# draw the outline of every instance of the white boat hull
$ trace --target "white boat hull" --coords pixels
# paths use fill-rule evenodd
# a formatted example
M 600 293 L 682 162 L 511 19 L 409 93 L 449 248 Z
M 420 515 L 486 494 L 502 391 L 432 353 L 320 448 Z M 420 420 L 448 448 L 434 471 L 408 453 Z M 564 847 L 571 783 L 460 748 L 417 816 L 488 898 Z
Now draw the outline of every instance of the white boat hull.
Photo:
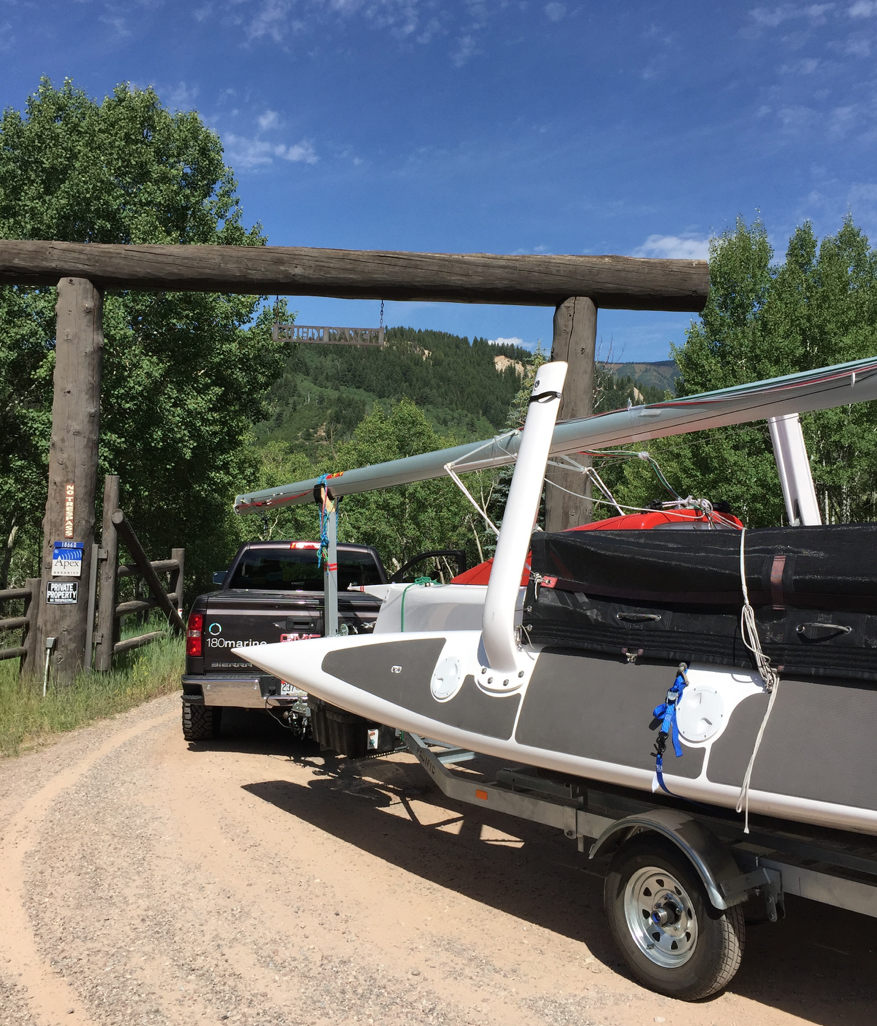
M 646 791 L 655 790 L 652 709 L 662 702 L 675 677 L 675 667 L 629 663 L 552 649 L 523 648 L 520 655 L 527 668 L 510 679 L 506 690 L 485 665 L 481 631 L 444 631 L 317 639 L 241 651 L 241 657 L 329 703 L 377 722 L 518 763 Z M 877 691 L 869 685 L 783 681 L 753 772 L 749 803 L 750 813 L 877 835 L 877 761 L 873 757 L 873 724 L 877 718 Z M 663 762 L 668 789 L 685 799 L 734 808 L 767 700 L 756 673 L 693 664 L 679 713 L 683 757 L 677 760 L 669 743 Z

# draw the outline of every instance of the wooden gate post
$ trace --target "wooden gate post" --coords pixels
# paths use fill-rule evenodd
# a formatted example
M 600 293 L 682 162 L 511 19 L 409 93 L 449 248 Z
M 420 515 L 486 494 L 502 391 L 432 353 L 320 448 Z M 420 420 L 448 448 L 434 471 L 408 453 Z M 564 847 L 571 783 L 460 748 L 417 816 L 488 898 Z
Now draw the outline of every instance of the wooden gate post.
M 118 593 L 118 536 L 116 528 L 112 521 L 112 515 L 120 506 L 120 484 L 118 475 L 106 475 L 104 487 L 102 530 L 100 556 L 98 617 L 94 666 L 96 671 L 105 673 L 111 671 L 116 625 L 115 613 Z
M 597 308 L 592 299 L 585 297 L 572 297 L 557 306 L 554 317 L 551 359 L 567 361 L 568 366 L 559 418 L 563 420 L 591 416 L 593 409 Z M 555 532 L 590 521 L 592 516 L 589 484 L 580 472 L 548 466 L 546 480 L 555 482 L 568 492 L 547 483 L 545 497 L 545 531 Z M 587 465 L 585 457 L 576 457 L 577 462 Z
M 175 603 L 181 618 L 183 618 L 184 606 L 184 583 L 185 561 L 185 548 L 181 547 L 171 549 L 171 558 L 177 561 L 178 565 L 177 569 L 171 574 L 169 590 L 175 594 Z
M 100 400 L 103 349 L 102 294 L 88 279 L 65 277 L 58 282 L 56 346 L 48 493 L 43 529 L 40 596 L 35 645 L 35 660 L 44 660 L 47 637 L 55 638 L 52 662 L 54 680 L 69 684 L 84 664 L 87 622 L 87 594 L 94 530 Z M 83 544 L 80 576 L 53 576 L 53 547 L 56 542 Z M 53 586 L 54 603 L 47 600 L 47 591 Z

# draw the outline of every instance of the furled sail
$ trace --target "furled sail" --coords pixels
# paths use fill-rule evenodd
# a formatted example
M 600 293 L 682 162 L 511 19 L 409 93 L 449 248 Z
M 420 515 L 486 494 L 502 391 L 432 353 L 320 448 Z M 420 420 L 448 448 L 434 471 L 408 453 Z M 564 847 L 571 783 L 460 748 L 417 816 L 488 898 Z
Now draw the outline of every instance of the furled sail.
M 809 412 L 877 398 L 877 358 L 866 359 L 678 399 L 601 414 L 592 417 L 557 422 L 550 451 L 554 456 L 598 449 L 796 413 Z M 515 460 L 520 444 L 520 432 L 514 431 L 489 439 L 330 475 L 330 485 L 337 495 L 353 494 L 445 476 L 447 464 L 452 464 L 457 474 L 510 464 Z M 242 515 L 271 507 L 313 502 L 313 489 L 322 479 L 316 478 L 237 496 L 234 510 Z

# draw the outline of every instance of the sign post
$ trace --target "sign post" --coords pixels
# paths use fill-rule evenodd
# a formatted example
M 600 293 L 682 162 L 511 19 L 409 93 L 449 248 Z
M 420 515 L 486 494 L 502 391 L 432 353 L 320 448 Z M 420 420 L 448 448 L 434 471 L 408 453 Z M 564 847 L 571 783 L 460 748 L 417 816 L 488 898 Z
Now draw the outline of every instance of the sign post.
M 35 650 L 44 654 L 52 637 L 51 668 L 54 679 L 63 684 L 71 683 L 86 664 L 85 655 L 88 611 L 87 588 L 91 567 L 94 536 L 94 505 L 98 460 L 98 437 L 103 346 L 102 295 L 89 280 L 65 276 L 58 284 L 56 347 L 48 496 L 43 524 L 42 576 Z

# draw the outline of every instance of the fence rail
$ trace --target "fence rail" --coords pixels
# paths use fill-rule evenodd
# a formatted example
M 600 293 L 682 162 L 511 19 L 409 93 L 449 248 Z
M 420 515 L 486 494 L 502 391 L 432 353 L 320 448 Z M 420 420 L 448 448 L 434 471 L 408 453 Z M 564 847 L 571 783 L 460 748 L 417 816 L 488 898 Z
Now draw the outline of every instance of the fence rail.
M 29 579 L 25 588 L 0 589 L 0 605 L 7 602 L 24 601 L 23 615 L 0 618 L 0 633 L 10 631 L 21 630 L 23 634 L 19 645 L 0 649 L 0 661 L 17 658 L 21 659 L 21 670 L 34 671 L 34 658 L 33 647 L 36 635 L 36 621 L 40 584 L 40 579 Z
M 182 614 L 185 549 L 173 548 L 170 559 L 149 560 L 130 522 L 120 507 L 119 476 L 111 475 L 105 478 L 102 537 L 98 555 L 100 563 L 100 600 L 98 608 L 97 629 L 94 634 L 95 670 L 107 673 L 112 667 L 113 656 L 150 643 L 165 635 L 163 631 L 151 631 L 123 640 L 119 640 L 120 622 L 124 616 L 160 609 L 166 615 L 174 633 L 179 635 L 185 632 Z M 119 581 L 127 578 L 141 578 L 148 589 L 148 597 L 137 597 L 122 602 L 118 601 Z M 133 562 L 118 564 L 119 542 L 124 544 Z M 164 586 L 158 574 L 170 574 L 168 588 Z

